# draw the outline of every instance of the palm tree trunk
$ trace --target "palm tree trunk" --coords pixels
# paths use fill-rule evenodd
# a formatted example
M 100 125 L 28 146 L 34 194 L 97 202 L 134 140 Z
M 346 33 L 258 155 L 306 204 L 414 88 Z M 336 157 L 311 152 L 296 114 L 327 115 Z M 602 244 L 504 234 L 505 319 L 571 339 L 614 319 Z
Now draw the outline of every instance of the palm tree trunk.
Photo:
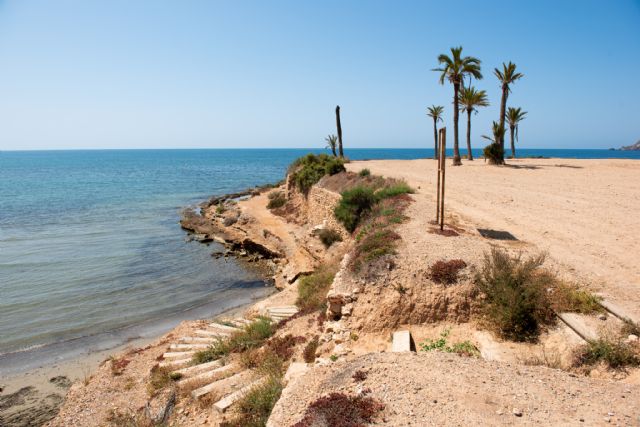
M 343 146 L 342 133 L 340 115 L 340 107 L 336 105 L 336 121 L 337 129 L 339 144 L 339 154 L 342 159 L 344 157 Z
M 506 106 L 508 95 L 508 86 L 505 84 L 503 84 L 502 89 L 502 94 L 500 112 L 500 116 L 499 123 L 501 128 L 505 130 L 505 124 Z M 504 132 L 500 140 L 500 144 L 504 153 Z M 504 158 L 502 158 L 498 164 L 504 164 Z
M 467 149 L 468 153 L 467 154 L 467 159 L 470 160 L 474 160 L 473 157 L 471 149 L 470 139 L 471 135 L 471 111 L 469 110 L 466 112 L 468 113 L 467 128 Z
M 459 150 L 458 130 L 459 114 L 459 107 L 458 96 L 460 84 L 458 81 L 454 85 L 454 119 L 453 117 L 454 125 L 454 147 L 453 166 L 457 166 L 462 165 Z
M 514 138 L 514 126 L 510 126 L 510 130 L 511 148 L 512 158 L 515 158 L 516 156 Z
M 434 116 L 434 159 L 438 160 L 438 144 L 437 125 L 437 120 Z

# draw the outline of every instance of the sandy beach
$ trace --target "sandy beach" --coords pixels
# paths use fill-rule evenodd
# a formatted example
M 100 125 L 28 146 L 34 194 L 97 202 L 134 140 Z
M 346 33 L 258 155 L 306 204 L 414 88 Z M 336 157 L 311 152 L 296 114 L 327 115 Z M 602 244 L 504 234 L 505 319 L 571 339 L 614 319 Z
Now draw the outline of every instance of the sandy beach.
M 640 319 L 640 267 L 636 261 L 640 250 L 640 164 L 633 160 L 515 159 L 504 167 L 489 166 L 481 160 L 463 161 L 462 167 L 447 167 L 446 184 L 446 207 L 477 227 L 509 232 L 518 239 L 535 245 L 542 251 L 546 251 L 555 262 L 563 264 L 577 277 L 584 281 L 580 284 L 601 293 L 635 317 Z M 365 167 L 375 174 L 406 179 L 410 185 L 422 188 L 414 197 L 435 198 L 436 162 L 432 159 L 414 160 L 380 160 L 349 163 L 348 170 L 357 171 Z M 432 212 L 424 212 L 431 218 Z

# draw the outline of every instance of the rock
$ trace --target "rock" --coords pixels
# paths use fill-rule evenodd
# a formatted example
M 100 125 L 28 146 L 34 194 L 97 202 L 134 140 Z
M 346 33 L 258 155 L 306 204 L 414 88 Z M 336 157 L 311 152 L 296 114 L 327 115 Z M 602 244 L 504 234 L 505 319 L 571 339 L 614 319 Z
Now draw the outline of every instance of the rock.
M 145 406 L 145 416 L 155 424 L 162 424 L 166 423 L 176 403 L 176 393 L 172 390 L 163 390 L 147 402 Z
M 626 343 L 635 343 L 639 341 L 639 337 L 637 335 L 631 334 L 625 339 Z
M 512 413 L 517 417 L 521 417 L 523 414 L 521 410 L 517 408 L 513 408 Z
M 606 321 L 607 319 L 607 315 L 603 313 L 598 316 L 598 319 L 602 321 Z

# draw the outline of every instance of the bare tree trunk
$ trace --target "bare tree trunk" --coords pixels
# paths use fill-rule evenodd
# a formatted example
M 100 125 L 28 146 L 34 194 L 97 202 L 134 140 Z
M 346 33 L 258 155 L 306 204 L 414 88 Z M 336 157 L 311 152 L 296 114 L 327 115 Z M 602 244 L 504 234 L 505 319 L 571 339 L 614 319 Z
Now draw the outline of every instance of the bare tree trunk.
M 501 129 L 505 129 L 505 124 L 506 106 L 508 95 L 509 90 L 508 85 L 504 84 L 502 86 L 502 93 L 499 122 Z M 504 153 L 504 131 L 500 139 L 500 143 Z M 502 158 L 498 164 L 504 164 L 504 158 Z
M 470 141 L 471 135 L 471 111 L 469 110 L 466 112 L 468 113 L 467 128 L 467 152 L 468 150 L 467 159 L 470 160 L 474 160 L 472 154 Z
M 434 159 L 438 159 L 438 141 L 437 122 L 435 116 L 434 118 Z
M 459 110 L 459 103 L 458 96 L 460 84 L 458 81 L 454 85 L 454 119 L 454 147 L 453 165 L 456 166 L 462 165 L 461 159 L 459 151 L 458 134 Z
M 511 148 L 512 158 L 515 158 L 516 156 L 514 138 L 514 127 L 512 126 L 510 126 L 510 130 Z
M 343 147 L 342 132 L 340 116 L 340 107 L 336 105 L 336 121 L 338 137 L 339 149 L 339 155 L 341 158 L 344 157 Z

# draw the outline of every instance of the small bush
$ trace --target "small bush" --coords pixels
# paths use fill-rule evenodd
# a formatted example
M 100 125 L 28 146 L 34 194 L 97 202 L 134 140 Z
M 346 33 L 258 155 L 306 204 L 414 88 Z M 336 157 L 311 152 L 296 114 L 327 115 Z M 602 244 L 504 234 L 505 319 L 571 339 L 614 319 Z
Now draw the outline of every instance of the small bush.
M 296 160 L 290 165 L 289 170 L 291 177 L 299 190 L 305 194 L 307 194 L 311 187 L 319 181 L 324 175 L 333 175 L 346 170 L 342 159 L 322 154 L 317 155 L 309 154 Z
M 330 427 L 361 427 L 374 421 L 375 416 L 384 409 L 385 405 L 370 397 L 362 396 L 349 396 L 345 394 L 334 392 L 315 401 L 308 407 L 302 420 L 291 427 L 309 427 L 319 425 Z
M 218 340 L 211 346 L 205 350 L 195 353 L 193 359 L 193 364 L 200 364 L 209 362 L 232 353 L 241 353 L 261 346 L 265 340 L 272 336 L 276 330 L 276 325 L 272 323 L 269 319 L 260 317 L 251 323 L 245 326 L 243 330 L 238 332 L 233 333 L 230 337 Z
M 317 310 L 325 306 L 326 296 L 335 275 L 335 267 L 331 268 L 327 266 L 321 266 L 312 274 L 302 277 L 298 282 L 298 297 L 295 304 L 302 310 L 308 312 Z
M 303 351 L 303 358 L 306 363 L 313 363 L 316 358 L 316 352 L 319 345 L 319 337 L 315 335 L 312 340 L 308 342 Z
M 172 380 L 170 375 L 170 371 L 166 368 L 155 365 L 151 370 L 150 376 L 147 389 L 150 395 L 154 395 L 158 391 L 172 384 Z
M 396 241 L 400 240 L 400 236 L 395 232 L 387 228 L 383 228 L 366 234 L 360 241 L 355 249 L 354 253 L 349 265 L 352 271 L 358 272 L 367 264 L 383 256 L 388 255 L 395 254 L 395 249 Z
M 226 209 L 223 202 L 219 202 L 216 207 L 216 214 L 221 215 L 226 211 Z
M 380 189 L 375 193 L 378 200 L 381 200 L 397 196 L 404 194 L 411 194 L 415 192 L 407 183 L 402 181 L 399 181 L 395 183 L 384 187 Z
M 280 397 L 283 387 L 281 380 L 278 377 L 270 376 L 266 383 L 257 386 L 252 389 L 243 397 L 237 402 L 237 415 L 230 421 L 225 421 L 221 423 L 221 427 L 261 427 L 265 426 L 273 408 Z
M 364 215 L 368 213 L 378 200 L 371 188 L 363 187 L 358 186 L 346 191 L 342 192 L 342 197 L 334 211 L 335 216 L 345 227 L 349 232 L 353 232 Z
M 546 289 L 553 286 L 556 280 L 551 275 L 540 270 L 545 258 L 543 254 L 524 260 L 520 256 L 512 258 L 505 252 L 492 247 L 491 254 L 485 254 L 484 263 L 482 269 L 476 276 L 476 284 L 480 291 L 486 295 L 486 314 L 488 319 L 505 338 L 517 341 L 523 341 L 535 339 L 539 333 L 540 324 L 550 321 L 553 317 L 550 302 L 547 297 Z
M 361 370 L 357 370 L 353 375 L 352 377 L 354 381 L 359 382 L 365 381 L 367 377 L 367 373 L 366 372 Z
M 321 241 L 326 248 L 331 247 L 333 243 L 337 242 L 342 241 L 341 235 L 336 231 L 332 229 L 323 229 L 319 231 L 318 236 Z
M 420 344 L 422 351 L 439 351 L 458 354 L 470 357 L 478 357 L 480 353 L 476 346 L 469 341 L 457 342 L 450 346 L 448 345 L 447 340 L 450 331 L 447 329 L 442 332 L 437 340 L 428 339 L 423 343 Z
M 361 169 L 358 175 L 361 177 L 366 177 L 371 175 L 371 173 L 369 169 L 367 168 Z
M 272 191 L 268 196 L 269 201 L 267 205 L 268 210 L 269 209 L 274 209 L 279 208 L 285 205 L 287 201 L 285 196 L 283 192 L 281 191 Z
M 599 362 L 605 362 L 611 369 L 618 369 L 630 366 L 640 366 L 640 356 L 635 348 L 619 339 L 614 340 L 605 338 L 601 338 L 596 341 L 591 342 L 578 348 L 574 355 L 574 366 L 593 365 Z
M 126 367 L 130 362 L 131 361 L 123 357 L 118 359 L 114 358 L 111 358 L 111 371 L 113 376 L 121 376 L 124 371 Z
M 430 277 L 435 283 L 444 284 L 452 284 L 457 282 L 459 271 L 468 265 L 462 259 L 453 259 L 455 260 L 443 261 L 438 261 L 430 267 Z
M 483 156 L 488 160 L 490 164 L 501 164 L 504 158 L 504 149 L 500 143 L 495 142 L 486 146 L 483 150 Z

